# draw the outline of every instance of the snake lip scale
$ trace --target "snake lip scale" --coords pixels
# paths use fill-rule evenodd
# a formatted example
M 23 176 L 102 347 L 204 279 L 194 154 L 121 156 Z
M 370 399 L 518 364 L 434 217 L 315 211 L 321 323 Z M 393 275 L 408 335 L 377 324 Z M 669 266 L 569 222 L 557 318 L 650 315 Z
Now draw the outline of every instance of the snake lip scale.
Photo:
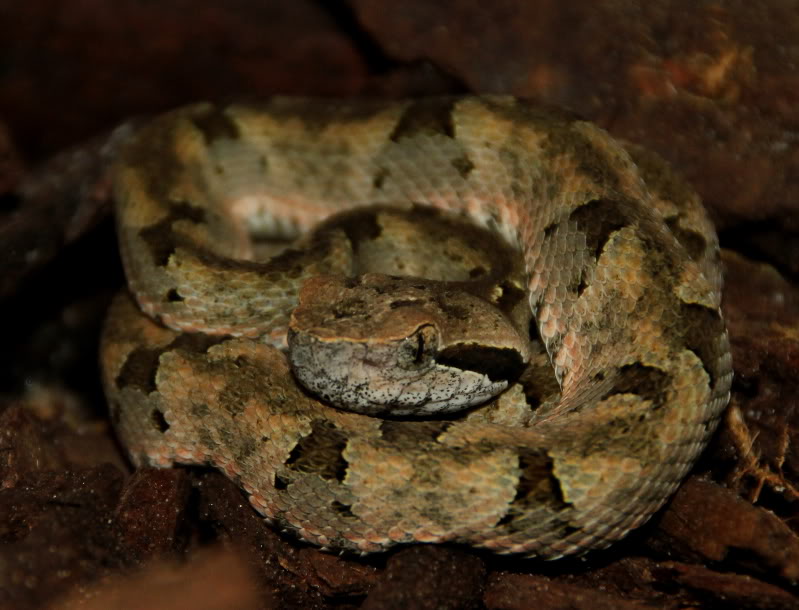
M 128 285 L 110 309 L 101 344 L 104 386 L 116 432 L 136 465 L 209 464 L 240 484 L 255 509 L 278 526 L 322 547 L 366 553 L 414 542 L 458 542 L 495 551 L 552 559 L 607 546 L 647 520 L 669 497 L 702 451 L 728 401 L 732 372 L 728 338 L 719 307 L 721 290 L 718 238 L 696 194 L 655 155 L 615 140 L 592 123 L 509 96 L 465 96 L 398 101 L 274 99 L 259 105 L 192 105 L 157 117 L 133 136 L 113 168 L 117 229 Z M 457 307 L 446 284 L 419 284 L 403 299 L 389 293 L 385 306 L 401 314 L 366 336 L 348 330 L 349 344 L 322 328 L 324 350 L 292 348 L 290 365 L 285 354 L 287 339 L 317 328 L 313 303 L 333 292 L 353 296 L 331 316 L 340 322 L 376 305 L 392 274 L 371 267 L 358 281 L 340 279 L 372 262 L 384 221 L 406 236 L 404 220 L 381 213 L 355 230 L 334 223 L 341 214 L 372 205 L 428 210 L 483 231 L 515 252 L 519 279 L 495 285 L 488 293 L 515 315 L 533 317 L 542 346 L 518 357 L 530 363 L 522 381 L 506 380 L 499 387 L 467 361 L 462 345 L 483 345 L 481 354 L 522 354 L 507 324 L 482 322 L 469 303 Z M 407 249 L 435 248 L 422 257 L 432 264 L 462 229 L 445 229 Z M 366 412 L 339 410 L 298 386 L 290 367 L 318 383 L 316 391 Z M 428 415 L 453 400 L 479 404 L 498 391 L 497 399 L 442 418 Z M 409 405 L 411 417 L 378 417 L 368 409 L 385 403 Z M 456 357 L 437 370 L 432 345 L 447 341 Z M 363 359 L 395 358 L 398 348 L 406 373 L 391 367 L 365 367 Z M 263 254 L 264 237 L 293 242 L 277 255 Z M 421 369 L 434 371 L 423 385 L 412 380 Z M 399 332 L 400 322 L 414 328 L 410 342 Z M 550 381 L 532 383 L 544 369 Z

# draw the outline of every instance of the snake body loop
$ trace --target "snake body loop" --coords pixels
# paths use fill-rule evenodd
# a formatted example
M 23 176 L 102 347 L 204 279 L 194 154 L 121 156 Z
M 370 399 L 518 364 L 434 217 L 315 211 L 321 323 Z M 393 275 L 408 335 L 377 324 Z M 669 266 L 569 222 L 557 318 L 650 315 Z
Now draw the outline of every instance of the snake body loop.
M 457 541 L 497 551 L 554 558 L 605 546 L 644 521 L 667 500 L 704 446 L 728 400 L 732 373 L 727 335 L 719 307 L 721 283 L 717 237 L 697 198 L 658 158 L 617 142 L 593 124 L 510 97 L 485 96 L 390 102 L 325 101 L 279 98 L 260 106 L 190 106 L 157 118 L 133 140 L 115 170 L 118 233 L 131 295 L 118 298 L 109 315 L 102 346 L 104 382 L 118 434 L 137 464 L 211 463 L 239 483 L 258 512 L 314 544 L 362 552 L 381 551 L 400 543 Z M 517 299 L 534 318 L 552 380 L 545 390 L 530 381 L 541 355 L 532 350 L 519 358 L 533 362 L 527 374 L 491 403 L 445 418 L 383 419 L 336 409 L 299 389 L 283 353 L 290 323 L 305 330 L 307 299 L 352 288 L 354 281 L 318 280 L 352 275 L 375 231 L 308 231 L 327 217 L 373 204 L 436 209 L 486 230 L 520 254 L 518 291 L 508 283 L 495 294 Z M 431 297 L 388 298 L 381 307 L 401 309 L 411 300 L 437 305 L 432 315 L 474 327 L 480 339 L 454 339 L 444 366 L 492 378 L 471 347 L 507 356 L 527 349 L 498 341 L 499 331 L 483 332 L 468 306 L 455 307 L 434 288 Z M 355 354 L 367 340 L 384 346 L 395 329 L 393 321 L 373 338 L 339 330 L 323 333 L 326 350 L 294 363 L 295 371 L 311 361 L 321 388 L 349 396 L 352 379 L 372 381 L 378 373 L 355 374 L 344 359 L 317 355 L 341 350 L 338 335 L 357 338 L 345 354 Z M 298 238 L 291 248 L 266 260 L 260 251 L 263 238 Z M 364 307 L 378 307 L 372 283 L 388 281 L 374 275 L 362 279 Z M 432 334 L 426 334 L 410 362 L 422 363 Z M 426 319 L 409 316 L 415 332 L 430 333 Z M 426 393 L 403 377 L 406 398 Z M 358 308 L 353 304 L 330 315 L 340 321 Z M 459 386 L 455 394 L 478 392 L 476 384 Z M 379 399 L 399 404 L 391 389 Z M 370 405 L 374 391 L 359 394 Z

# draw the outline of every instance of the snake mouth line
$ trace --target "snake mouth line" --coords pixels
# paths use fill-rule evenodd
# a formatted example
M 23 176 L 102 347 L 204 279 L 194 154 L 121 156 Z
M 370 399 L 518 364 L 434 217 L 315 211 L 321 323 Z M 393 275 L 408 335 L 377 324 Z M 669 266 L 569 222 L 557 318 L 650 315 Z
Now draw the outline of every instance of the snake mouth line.
M 458 344 L 444 349 L 435 358 L 438 364 L 458 369 L 472 371 L 487 376 L 492 382 L 501 381 L 514 381 L 521 375 L 526 365 L 520 353 L 513 349 L 482 346 L 471 344 Z

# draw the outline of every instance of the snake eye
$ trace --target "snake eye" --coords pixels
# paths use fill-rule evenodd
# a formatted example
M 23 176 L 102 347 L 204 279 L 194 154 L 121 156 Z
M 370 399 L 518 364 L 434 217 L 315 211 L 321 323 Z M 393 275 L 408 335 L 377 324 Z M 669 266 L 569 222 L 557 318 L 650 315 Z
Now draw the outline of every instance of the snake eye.
M 415 368 L 423 365 L 431 361 L 436 351 L 438 342 L 438 334 L 435 328 L 431 325 L 423 325 L 416 330 L 412 335 L 403 341 L 401 358 L 406 364 Z

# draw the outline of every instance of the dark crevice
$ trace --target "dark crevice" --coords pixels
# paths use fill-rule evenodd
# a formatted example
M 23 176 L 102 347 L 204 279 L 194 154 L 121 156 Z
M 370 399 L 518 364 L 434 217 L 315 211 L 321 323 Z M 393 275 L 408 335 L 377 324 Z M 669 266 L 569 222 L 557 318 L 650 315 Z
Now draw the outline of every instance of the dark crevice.
M 388 55 L 378 41 L 359 21 L 351 6 L 344 2 L 336 0 L 328 2 L 319 0 L 315 4 L 323 12 L 329 16 L 343 35 L 350 40 L 363 59 L 370 73 L 375 74 L 383 74 L 403 65 Z
M 496 302 L 497 308 L 506 313 L 513 311 L 520 301 L 527 298 L 528 294 L 526 291 L 508 282 L 502 282 L 499 286 L 501 290 L 501 295 Z
M 748 221 L 719 233 L 719 239 L 721 247 L 731 250 L 756 263 L 765 263 L 771 265 L 785 277 L 792 280 L 799 280 L 799 245 L 799 235 L 794 231 L 787 230 L 779 219 L 773 218 L 760 221 Z
M 13 212 L 22 207 L 23 199 L 20 194 L 13 192 L 8 192 L 0 194 L 0 213 L 8 213 Z

